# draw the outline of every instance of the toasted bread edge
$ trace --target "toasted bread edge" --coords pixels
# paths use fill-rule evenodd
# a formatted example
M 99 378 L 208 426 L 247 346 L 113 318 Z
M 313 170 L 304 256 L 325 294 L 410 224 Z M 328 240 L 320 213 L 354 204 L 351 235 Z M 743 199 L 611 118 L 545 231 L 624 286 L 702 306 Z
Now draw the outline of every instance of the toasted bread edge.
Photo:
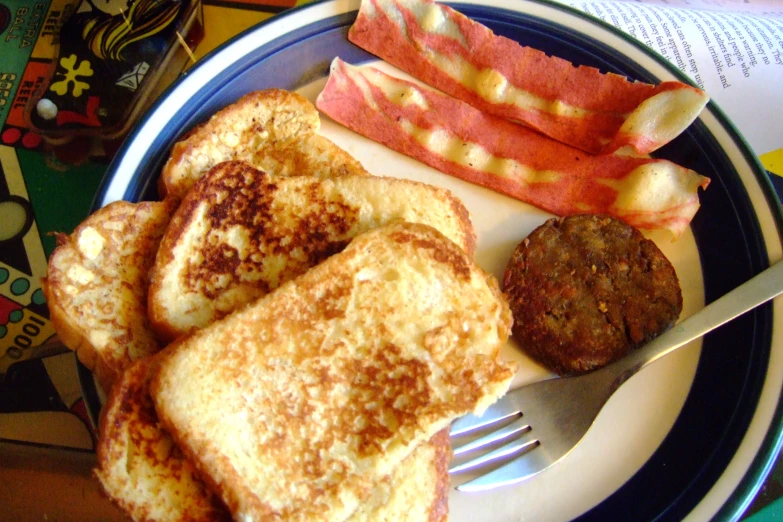
M 313 132 L 317 131 L 320 125 L 319 113 L 309 100 L 297 93 L 280 89 L 267 89 L 246 94 L 233 103 L 216 112 L 206 121 L 198 125 L 185 134 L 172 148 L 169 158 L 165 163 L 158 181 L 158 191 L 161 198 L 171 197 L 177 199 L 182 199 L 186 192 L 176 176 L 181 175 L 178 171 L 187 168 L 185 164 L 199 144 L 217 136 L 220 126 L 246 111 L 250 112 L 257 110 L 262 117 L 268 117 L 276 113 L 280 107 L 295 107 L 305 120 L 311 120 L 309 126 Z M 248 126 L 256 122 L 257 117 L 253 117 L 248 120 Z M 195 179 L 190 182 L 191 187 Z

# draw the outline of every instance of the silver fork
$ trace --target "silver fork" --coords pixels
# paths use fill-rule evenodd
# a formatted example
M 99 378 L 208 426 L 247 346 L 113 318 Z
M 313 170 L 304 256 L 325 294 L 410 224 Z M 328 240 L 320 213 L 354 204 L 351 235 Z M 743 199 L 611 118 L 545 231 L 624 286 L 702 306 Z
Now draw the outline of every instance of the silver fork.
M 461 491 L 480 491 L 520 482 L 537 474 L 563 459 L 584 436 L 611 395 L 632 376 L 650 363 L 740 315 L 783 293 L 783 262 L 779 262 L 684 320 L 640 349 L 634 351 L 621 360 L 601 369 L 580 376 L 550 379 L 513 390 L 485 411 L 482 416 L 467 415 L 453 422 L 450 434 L 452 438 L 498 423 L 504 427 L 464 444 L 452 448 L 455 458 L 516 436 L 512 441 L 483 455 L 452 467 L 450 473 L 465 471 L 515 455 L 514 459 L 491 472 L 458 486 Z

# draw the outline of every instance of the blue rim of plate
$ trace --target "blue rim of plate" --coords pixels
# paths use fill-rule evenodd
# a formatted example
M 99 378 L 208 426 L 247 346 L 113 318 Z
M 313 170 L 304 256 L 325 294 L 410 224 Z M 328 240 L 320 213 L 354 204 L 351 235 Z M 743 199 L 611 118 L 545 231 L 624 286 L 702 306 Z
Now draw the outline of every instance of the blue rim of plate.
M 706 337 L 692 388 L 681 414 L 666 439 L 652 457 L 628 482 L 578 519 L 583 520 L 680 520 L 695 508 L 724 473 L 752 420 L 764 383 L 772 348 L 773 305 L 767 304 Z M 702 194 L 702 207 L 691 225 L 701 254 L 705 285 L 705 302 L 710 302 L 768 266 L 769 259 L 756 212 L 736 169 L 703 123 L 697 122 L 684 134 L 697 144 L 697 152 L 708 159 L 717 174 L 710 188 Z M 272 40 L 230 63 L 219 77 L 212 77 L 190 97 L 188 107 L 178 109 L 136 163 L 146 166 L 131 176 L 120 199 L 136 200 L 154 198 L 154 179 L 177 136 L 225 104 L 232 83 L 257 65 L 309 39 L 334 31 L 345 31 L 356 15 L 354 11 L 295 26 L 293 30 Z M 645 81 L 658 81 L 643 66 L 615 51 L 597 39 L 541 17 L 506 9 L 465 3 L 450 5 L 512 39 L 516 31 L 545 34 L 548 46 L 584 45 L 583 61 Z M 209 53 L 159 98 L 139 122 L 116 155 L 96 195 L 94 209 L 109 203 L 112 181 L 148 122 L 159 116 L 159 110 L 176 90 L 220 54 L 242 39 L 290 21 L 304 12 L 328 4 L 345 4 L 339 0 L 324 0 L 289 10 L 243 32 Z M 715 519 L 738 519 L 766 477 L 783 442 L 783 408 L 778 394 L 775 410 L 759 449 L 736 488 L 724 499 Z M 742 137 L 719 108 L 712 101 L 706 109 L 739 150 L 769 206 L 779 242 L 783 218 L 778 200 L 765 172 Z M 544 0 L 528 0 L 522 4 L 542 6 L 568 14 L 621 38 L 682 82 L 693 83 L 675 67 L 613 26 L 572 8 Z M 723 264 L 705 261 L 710 249 L 719 249 L 732 226 L 744 249 Z M 293 71 L 279 70 L 274 86 L 293 89 L 326 73 L 327 61 L 291 80 Z M 102 406 L 91 373 L 80 364 L 79 370 L 88 410 L 95 421 Z M 693 157 L 680 157 L 680 138 L 660 151 L 661 155 L 688 166 Z M 721 406 L 734 405 L 718 413 L 708 405 L 715 403 L 716 382 L 725 382 Z M 344 59 L 361 62 L 372 58 L 358 48 Z M 744 345 L 744 360 L 736 360 L 736 347 L 724 339 L 728 338 Z M 705 208 L 723 209 L 717 223 Z M 683 459 L 683 440 L 692 454 Z

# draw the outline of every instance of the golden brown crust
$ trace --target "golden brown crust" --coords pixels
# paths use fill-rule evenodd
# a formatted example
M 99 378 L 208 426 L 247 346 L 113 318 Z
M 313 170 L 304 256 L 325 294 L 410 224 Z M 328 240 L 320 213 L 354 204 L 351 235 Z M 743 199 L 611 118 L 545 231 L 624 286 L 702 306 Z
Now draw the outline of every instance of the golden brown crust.
M 450 199 L 452 210 L 455 216 L 458 216 L 458 222 L 465 224 L 465 225 L 461 232 L 465 243 L 460 245 L 463 249 L 471 258 L 474 256 L 477 242 L 477 237 L 471 221 L 470 213 L 461 200 L 453 196 Z
M 160 367 L 150 387 L 161 421 L 218 487 L 234 518 L 275 515 L 294 520 L 316 520 L 347 517 L 361 503 L 377 480 L 391 472 L 415 448 L 464 412 L 480 412 L 506 390 L 514 373 L 513 367 L 496 359 L 510 331 L 511 315 L 494 279 L 475 266 L 458 246 L 429 226 L 401 222 L 358 235 L 346 249 L 249 306 L 189 336 L 163 352 Z
M 97 381 L 103 390 L 110 390 L 118 375 L 116 370 L 101 358 L 98 350 L 90 343 L 83 330 L 75 325 L 69 314 L 59 303 L 54 291 L 50 287 L 48 278 L 42 278 L 42 287 L 47 303 L 52 324 L 61 342 L 70 349 L 76 352 L 77 356 L 84 366 L 91 369 Z
M 159 178 L 158 187 L 161 197 L 181 199 L 199 178 L 213 166 L 223 161 L 241 160 L 275 175 L 309 175 L 328 178 L 347 174 L 368 175 L 360 163 L 344 151 L 325 138 L 317 134 L 320 124 L 317 110 L 307 99 L 296 93 L 277 89 L 251 92 L 214 114 L 209 120 L 196 127 L 175 144 Z
M 449 466 L 452 456 L 448 429 L 444 429 L 436 434 L 429 442 L 436 448 L 433 465 L 437 479 L 433 487 L 434 491 L 429 509 L 429 522 L 445 522 L 448 518 L 449 509 L 448 505 L 448 501 L 450 486 L 449 471 Z
M 136 324 L 125 333 L 110 351 L 91 342 L 90 333 L 96 331 L 94 318 L 78 315 L 62 297 L 63 271 L 74 264 L 73 257 L 63 264 L 55 261 L 42 285 L 50 304 L 52 321 L 64 343 L 74 349 L 102 386 L 111 393 L 100 417 L 97 476 L 105 493 L 134 520 L 222 520 L 230 518 L 226 506 L 207 491 L 216 490 L 229 500 L 238 498 L 223 483 L 213 479 L 208 466 L 195 467 L 199 455 L 189 450 L 187 433 L 170 435 L 160 427 L 173 422 L 164 415 L 159 419 L 149 396 L 149 374 L 166 355 L 146 357 L 160 346 L 150 334 L 146 305 L 154 318 L 152 301 L 147 302 L 147 260 L 154 256 L 169 216 L 204 171 L 198 165 L 206 154 L 208 163 L 222 157 L 244 159 L 279 176 L 310 175 L 327 179 L 340 176 L 364 176 L 368 174 L 355 159 L 318 134 L 318 114 L 309 102 L 295 93 L 273 90 L 249 94 L 190 131 L 175 145 L 158 183 L 164 202 L 132 204 L 116 202 L 90 216 L 71 236 L 58 236 L 59 252 L 77 250 L 79 232 L 112 221 L 125 223 L 121 233 L 100 231 L 113 250 L 108 262 L 75 264 L 98 274 L 105 290 L 120 287 L 133 290 L 133 306 L 117 304 L 115 315 Z M 431 481 L 414 500 L 431 520 L 445 520 L 448 510 L 448 463 L 450 454 L 446 429 L 409 455 L 400 468 L 418 458 L 422 477 Z M 477 241 L 466 208 L 450 194 L 442 200 L 458 227 L 452 237 L 471 257 Z M 441 246 L 428 239 L 418 244 L 463 277 L 466 264 L 460 263 L 452 245 Z M 231 511 L 248 510 L 276 517 L 284 512 L 252 496 L 233 503 Z M 353 482 L 357 498 L 368 498 L 379 485 L 369 478 Z M 377 377 L 367 391 L 374 394 L 384 387 L 385 372 L 365 369 Z M 153 326 L 169 340 L 182 333 L 156 321 Z M 174 238 L 184 233 L 186 223 L 172 221 L 168 228 Z M 378 444 L 368 442 L 359 453 L 370 457 L 381 449 Z M 399 368 L 397 347 L 390 346 L 389 368 Z M 367 428 L 367 434 L 385 434 L 389 430 L 380 422 Z M 187 486 L 174 495 L 181 500 L 166 503 L 161 500 L 184 482 Z M 319 239 L 305 233 L 299 247 L 306 247 Z M 441 332 L 435 330 L 427 339 L 428 346 L 436 345 Z M 326 302 L 316 305 L 325 316 L 335 312 Z M 396 497 L 386 502 L 403 502 L 395 509 L 410 509 L 411 504 Z M 404 234 L 395 238 L 403 243 L 416 240 L 415 235 Z M 119 258 L 134 272 L 130 278 L 121 269 Z M 507 378 L 508 369 L 491 375 L 496 379 Z M 170 351 L 176 351 L 187 336 L 172 344 Z M 408 367 L 413 375 L 423 368 L 415 364 Z M 149 473 L 131 478 L 132 474 L 145 469 Z M 113 240 L 123 255 L 115 256 Z M 394 180 L 398 184 L 421 185 L 413 182 Z M 387 476 L 379 481 L 398 485 Z M 228 482 L 242 480 L 238 472 Z M 240 146 L 228 146 L 237 137 Z M 145 491 L 144 481 L 155 483 Z M 440 196 L 448 191 L 432 188 Z M 322 252 L 324 258 L 333 252 L 327 249 Z M 219 147 L 209 147 L 209 143 L 221 142 Z M 311 231 L 313 222 L 302 226 Z M 509 322 L 502 312 L 500 322 Z M 163 260 L 171 251 L 159 254 Z M 188 213 L 186 204 L 180 211 Z
M 47 275 L 42 282 L 54 326 L 64 344 L 76 352 L 82 362 L 95 373 L 100 384 L 108 390 L 112 382 L 124 368 L 134 360 L 157 351 L 159 346 L 149 326 L 146 307 L 147 276 L 172 209 L 167 203 L 149 202 L 135 204 L 119 201 L 102 208 L 87 218 L 68 236 L 61 234 L 58 238 L 58 246 L 49 259 Z
M 171 339 L 212 322 L 274 289 L 343 249 L 354 236 L 375 227 L 401 220 L 428 224 L 438 229 L 472 255 L 475 245 L 475 234 L 465 206 L 447 190 L 408 180 L 365 176 L 346 176 L 325 180 L 308 177 L 273 177 L 243 162 L 233 161 L 218 164 L 196 183 L 181 203 L 165 234 L 152 269 L 148 306 L 153 328 L 161 338 Z
M 177 522 L 209 522 L 230 521 L 230 516 L 225 506 L 199 479 L 192 464 L 180 452 L 167 433 L 160 428 L 148 388 L 150 373 L 157 363 L 154 356 L 136 361 L 126 370 L 112 390 L 101 413 L 97 453 L 98 465 L 94 472 L 105 494 L 134 521 Z
M 238 502 L 225 485 L 225 480 L 218 481 L 210 472 L 209 467 L 205 466 L 199 456 L 188 443 L 189 437 L 188 433 L 171 429 L 172 421 L 166 414 L 166 409 L 155 408 L 161 426 L 169 435 L 188 461 L 194 465 L 208 489 L 216 494 L 225 505 L 229 513 L 236 514 L 240 508 Z M 258 519 L 262 520 L 265 516 L 274 515 L 273 510 L 268 510 L 261 506 L 256 506 L 257 512 L 264 514 Z M 150 385 L 150 392 L 154 397 L 155 389 L 155 373 Z M 172 345 L 180 344 L 184 337 L 175 341 Z M 159 355 L 164 357 L 171 345 Z M 252 503 L 256 499 L 250 498 L 245 500 Z M 237 480 L 235 473 L 231 480 Z
M 369 498 L 348 518 L 348 522 L 442 522 L 448 518 L 448 505 L 449 483 L 448 466 L 451 456 L 448 429 L 444 429 L 419 446 L 389 475 L 374 483 Z

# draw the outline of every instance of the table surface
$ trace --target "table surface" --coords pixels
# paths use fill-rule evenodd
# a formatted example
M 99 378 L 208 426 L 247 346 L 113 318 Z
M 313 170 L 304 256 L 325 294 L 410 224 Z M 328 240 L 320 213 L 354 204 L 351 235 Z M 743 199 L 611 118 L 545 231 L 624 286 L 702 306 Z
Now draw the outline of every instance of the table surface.
M 0 406 L 0 498 L 1 520 L 124 520 L 124 516 L 101 495 L 90 473 L 95 464 L 95 435 L 82 397 L 73 353 L 52 349 L 49 343 L 55 337 L 40 287 L 40 278 L 45 275 L 47 259 L 56 245 L 55 232 L 70 233 L 87 214 L 99 184 L 118 143 L 82 139 L 65 146 L 51 146 L 25 126 L 20 114 L 34 88 L 41 80 L 41 68 L 55 59 L 51 25 L 82 0 L 37 0 L 32 10 L 26 0 L 1 0 L 17 13 L 24 11 L 28 28 L 34 21 L 38 29 L 27 42 L 0 40 L 0 55 L 11 56 L 12 71 L 0 67 L 0 203 L 12 200 L 20 202 L 32 218 L 27 233 L 17 241 L 5 242 L 0 250 L 0 355 Z M 296 4 L 296 0 L 210 0 L 203 3 L 204 36 L 192 50 L 192 60 L 196 60 L 232 36 Z M 744 517 L 755 522 L 783 519 L 783 464 L 776 465 Z M 783 178 L 771 173 L 770 178 L 779 196 L 783 195 Z M 0 241 L 10 225 L 6 214 L 0 224 Z

